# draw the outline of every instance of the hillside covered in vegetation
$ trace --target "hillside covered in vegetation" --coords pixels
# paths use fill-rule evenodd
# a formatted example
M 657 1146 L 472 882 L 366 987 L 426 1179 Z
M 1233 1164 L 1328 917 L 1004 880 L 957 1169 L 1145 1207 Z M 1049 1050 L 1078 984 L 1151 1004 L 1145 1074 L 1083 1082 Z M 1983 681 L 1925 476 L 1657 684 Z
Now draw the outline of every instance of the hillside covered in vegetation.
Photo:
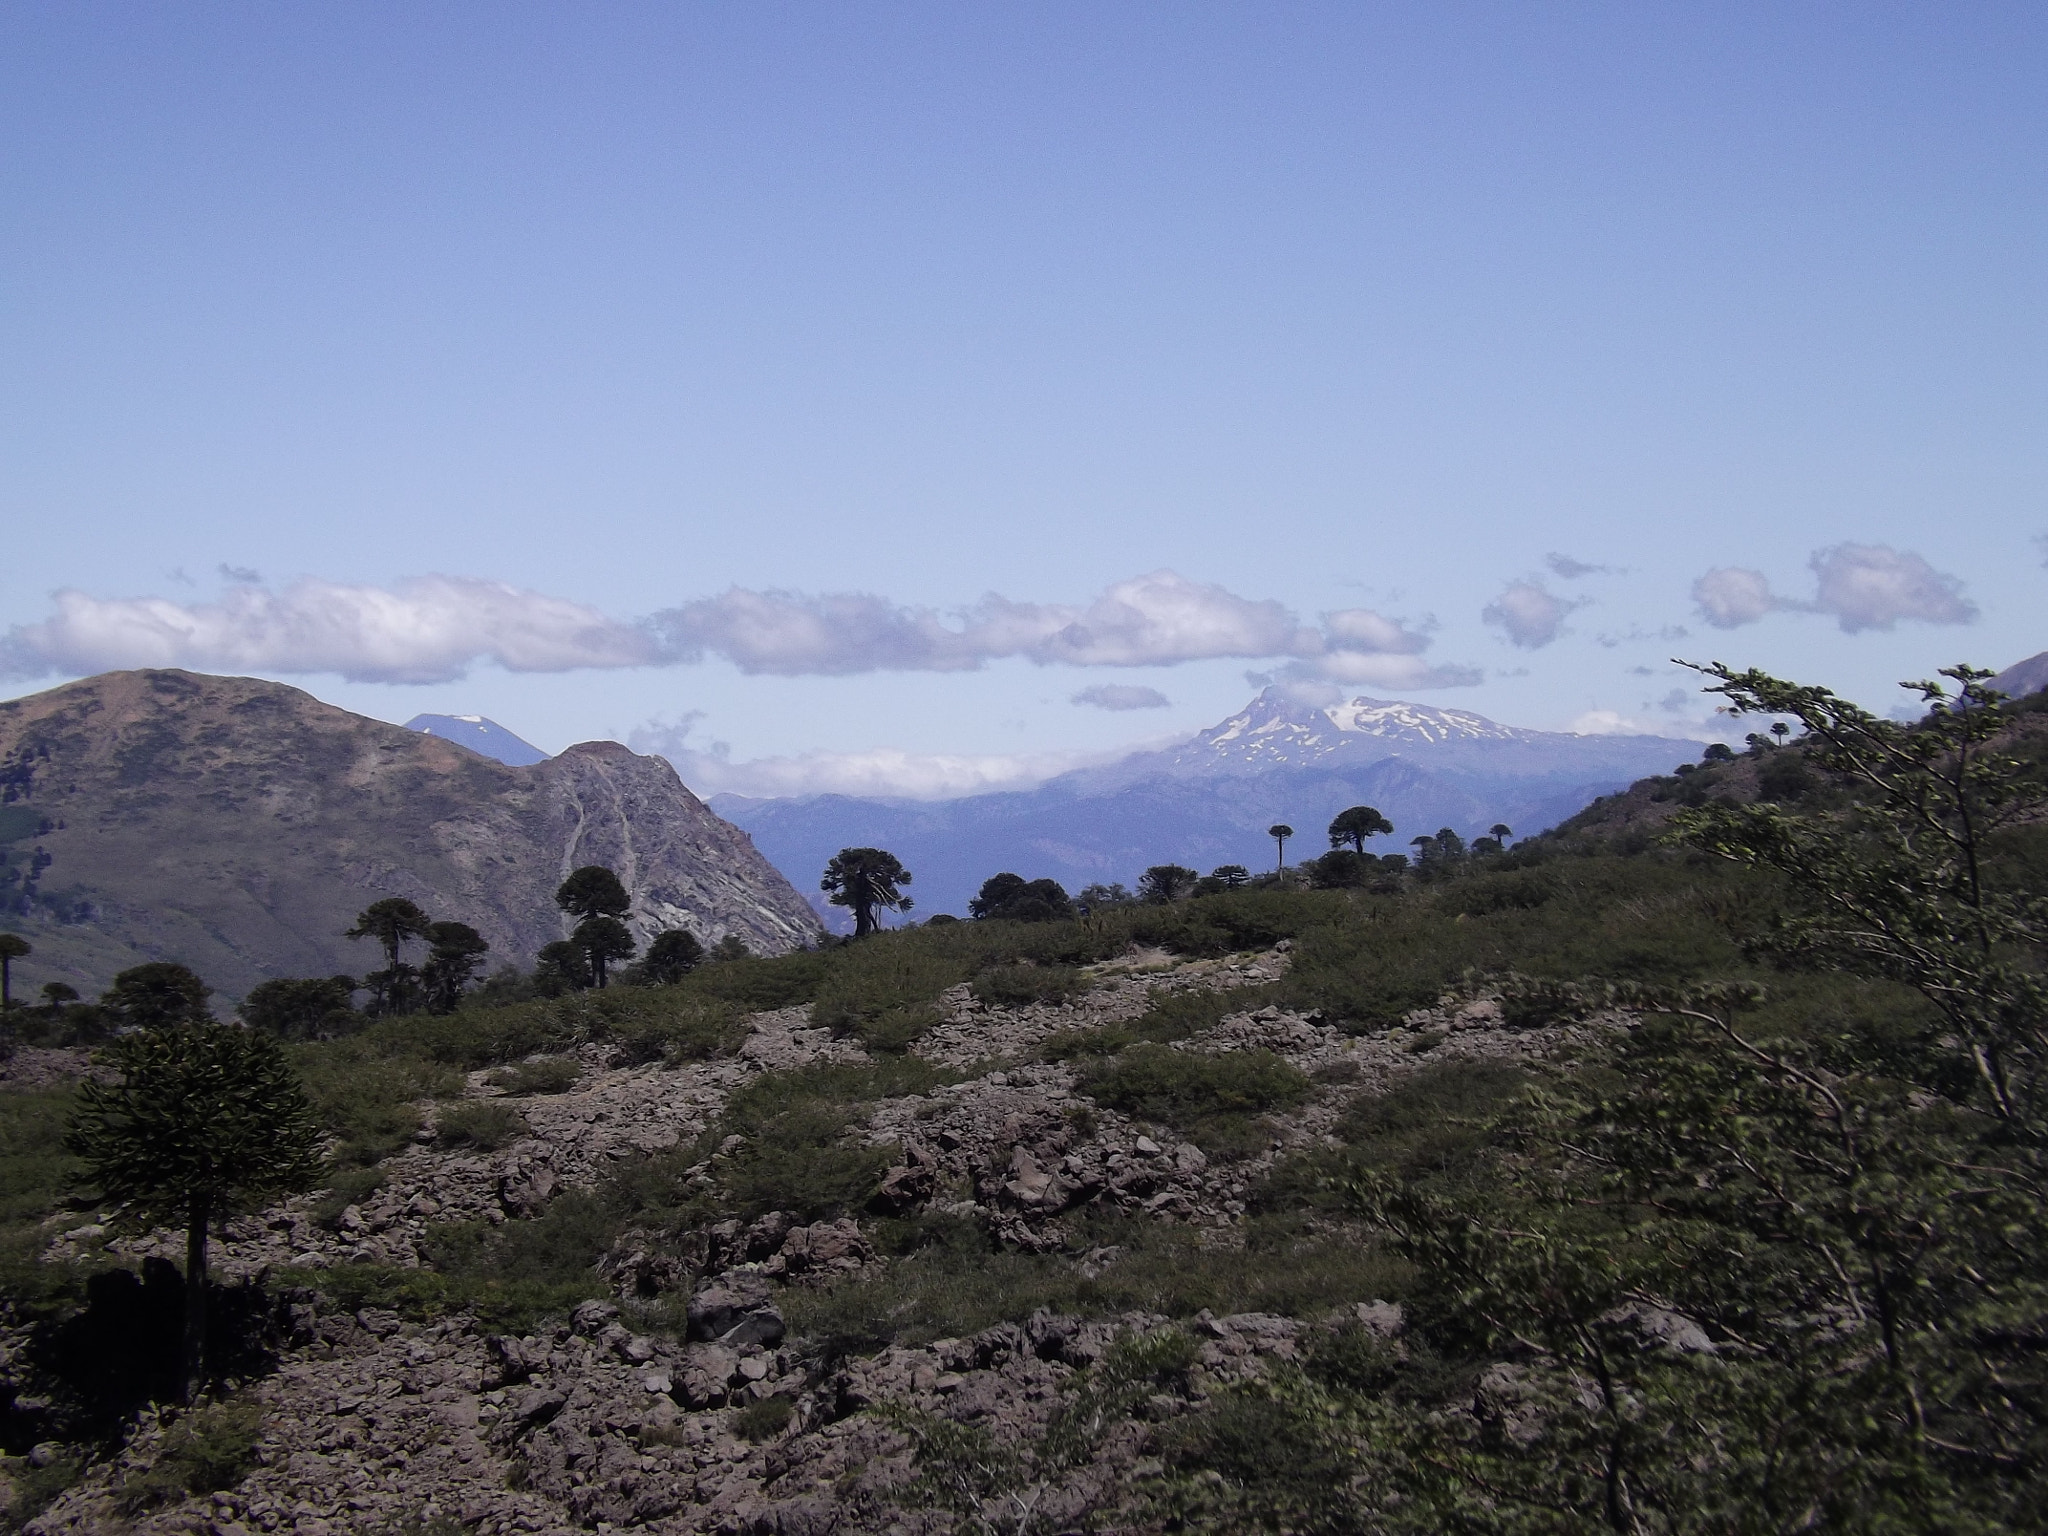
M 1063 1531 L 1518 1532 L 1985 1531 L 2034 1528 L 2043 1484 L 2048 1278 L 2042 1219 L 2048 842 L 2039 715 L 1942 697 L 1912 730 L 1768 678 L 1722 676 L 1731 703 L 1802 728 L 1606 800 L 1546 837 L 1476 853 L 1440 847 L 1323 890 L 1296 883 L 1094 907 L 1085 918 L 930 923 L 771 958 L 719 958 L 673 981 L 377 1020 L 284 1047 L 324 1139 L 320 1188 L 228 1216 L 216 1248 L 208 1396 L 175 1409 L 183 1234 L 125 1225 L 66 1149 L 85 1048 L 21 1045 L 0 1093 L 9 1518 L 29 1531 Z

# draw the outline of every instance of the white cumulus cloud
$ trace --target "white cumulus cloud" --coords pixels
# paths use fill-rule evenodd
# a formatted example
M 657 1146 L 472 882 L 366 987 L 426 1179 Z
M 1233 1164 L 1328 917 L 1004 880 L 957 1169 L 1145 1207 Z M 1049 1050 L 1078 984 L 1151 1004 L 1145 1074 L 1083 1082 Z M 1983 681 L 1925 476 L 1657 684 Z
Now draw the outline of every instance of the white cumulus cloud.
M 1565 618 L 1583 602 L 1557 597 L 1538 580 L 1524 579 L 1509 584 L 1492 603 L 1482 610 L 1483 620 L 1504 630 L 1509 640 L 1519 648 L 1534 649 L 1548 645 L 1560 635 Z
M 22 675 L 145 667 L 183 667 L 206 671 L 335 672 L 355 681 L 422 683 L 458 679 L 476 662 L 490 660 L 512 671 L 533 672 L 644 665 L 660 657 L 649 634 L 576 603 L 481 579 L 431 575 L 386 588 L 302 579 L 278 591 L 239 585 L 214 603 L 180 603 L 158 598 L 98 599 L 72 589 L 56 593 L 54 614 L 39 623 L 15 627 L 4 644 L 6 669 Z
M 1714 627 L 1728 629 L 1755 622 L 1784 605 L 1773 594 L 1764 573 L 1748 568 L 1726 567 L 1710 570 L 1693 583 L 1692 596 L 1703 618 Z
M 1070 702 L 1111 711 L 1126 711 L 1168 707 L 1172 701 L 1157 689 L 1137 685 L 1103 684 L 1083 689 L 1072 696 Z
M 1787 598 L 1774 593 L 1763 573 L 1750 568 L 1727 567 L 1711 570 L 1695 581 L 1691 594 L 1703 618 L 1718 628 L 1736 628 L 1780 611 L 1815 613 L 1832 616 L 1844 632 L 1853 634 L 1868 629 L 1889 630 L 1905 618 L 1938 624 L 1963 624 L 1975 621 L 1979 609 L 1962 594 L 1960 579 L 1937 570 L 1921 555 L 1884 546 L 1843 543 L 1817 551 L 1808 561 L 1817 581 L 1812 599 Z
M 1937 571 L 1920 555 L 1883 546 L 1845 543 L 1817 552 L 1809 561 L 1818 581 L 1814 609 L 1835 616 L 1842 630 L 1851 634 L 1867 629 L 1890 630 L 1902 618 L 1937 624 L 1962 624 L 1975 621 L 1979 610 L 1961 594 L 1960 579 Z

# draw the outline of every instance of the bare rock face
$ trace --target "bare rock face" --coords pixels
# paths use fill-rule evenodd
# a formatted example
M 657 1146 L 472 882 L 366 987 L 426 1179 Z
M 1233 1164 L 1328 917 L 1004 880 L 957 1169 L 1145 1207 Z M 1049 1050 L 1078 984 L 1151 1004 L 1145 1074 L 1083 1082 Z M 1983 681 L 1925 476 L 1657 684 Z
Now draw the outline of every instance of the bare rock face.
M 188 963 L 230 998 L 269 977 L 361 973 L 375 958 L 341 936 L 361 908 L 383 896 L 409 897 L 435 917 L 471 923 L 492 945 L 490 961 L 528 964 L 537 950 L 567 931 L 552 892 L 573 867 L 597 862 L 614 868 L 635 897 L 629 923 L 642 943 L 666 928 L 686 928 L 707 945 L 735 935 L 757 953 L 783 953 L 820 932 L 808 904 L 739 831 L 707 810 L 665 762 L 608 742 L 583 743 L 532 767 L 510 767 L 438 738 L 355 715 L 273 682 L 153 670 L 103 674 L 0 706 L 0 848 L 27 877 L 7 885 L 8 923 L 36 946 L 17 968 L 17 985 L 60 979 L 93 991 L 126 966 L 166 957 Z

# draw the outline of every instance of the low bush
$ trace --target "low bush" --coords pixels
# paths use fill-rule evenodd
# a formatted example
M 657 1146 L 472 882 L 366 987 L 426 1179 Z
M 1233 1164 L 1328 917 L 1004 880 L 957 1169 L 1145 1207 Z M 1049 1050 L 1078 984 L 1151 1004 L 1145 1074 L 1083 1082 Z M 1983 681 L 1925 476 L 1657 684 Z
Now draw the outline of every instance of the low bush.
M 262 1418 L 261 1404 L 251 1399 L 232 1399 L 186 1412 L 167 1430 L 155 1461 L 149 1468 L 129 1475 L 115 1488 L 115 1503 L 130 1516 L 189 1497 L 234 1488 L 251 1470 Z
M 786 1429 L 795 1416 L 796 1406 L 792 1399 L 778 1395 L 757 1400 L 734 1412 L 731 1419 L 734 1432 L 747 1441 L 758 1444 L 774 1438 Z
M 1107 1107 L 1173 1128 L 1200 1144 L 1224 1151 L 1238 1150 L 1246 1139 L 1249 1117 L 1300 1102 L 1310 1090 L 1309 1078 L 1281 1058 L 1267 1051 L 1242 1051 L 1207 1056 L 1146 1042 L 1131 1047 L 1115 1057 L 1082 1070 L 1078 1090 Z
M 450 1097 L 463 1091 L 462 1075 L 447 1066 L 412 1054 L 380 1055 L 380 1048 L 361 1035 L 345 1040 L 293 1047 L 292 1055 L 320 1123 L 340 1140 L 332 1160 L 341 1165 L 369 1165 L 393 1154 L 409 1142 L 420 1126 L 419 1099 Z
M 829 967 L 817 985 L 811 1021 L 839 1036 L 856 1036 L 873 1049 L 900 1052 L 940 1020 L 935 1004 L 940 992 L 966 978 L 967 972 L 950 944 L 932 944 L 921 931 L 879 934 L 832 951 Z
M 1138 1042 L 1169 1043 L 1190 1039 L 1213 1028 L 1228 1016 L 1253 1011 L 1269 1002 L 1277 989 L 1269 985 L 1216 991 L 1152 989 L 1148 1010 L 1139 1017 L 1095 1028 L 1054 1032 L 1039 1048 L 1044 1059 L 1054 1061 L 1113 1055 Z
M 332 1229 L 344 1211 L 384 1185 L 385 1178 L 382 1172 L 374 1168 L 344 1167 L 333 1172 L 325 1191 L 309 1210 L 310 1218 L 320 1226 Z
M 474 1148 L 485 1151 L 495 1150 L 525 1136 L 529 1128 L 524 1118 L 508 1105 L 492 1100 L 467 1100 L 445 1106 L 439 1113 L 436 1122 L 437 1142 L 444 1149 Z
M 573 1087 L 582 1075 L 582 1066 L 574 1057 L 554 1056 L 519 1063 L 490 1074 L 485 1081 L 510 1096 L 530 1096 L 562 1093 Z
M 1014 1008 L 1040 1002 L 1061 1002 L 1083 988 L 1084 984 L 1077 969 L 1068 966 L 1025 964 L 991 966 L 974 976 L 971 986 L 972 994 L 987 1005 Z

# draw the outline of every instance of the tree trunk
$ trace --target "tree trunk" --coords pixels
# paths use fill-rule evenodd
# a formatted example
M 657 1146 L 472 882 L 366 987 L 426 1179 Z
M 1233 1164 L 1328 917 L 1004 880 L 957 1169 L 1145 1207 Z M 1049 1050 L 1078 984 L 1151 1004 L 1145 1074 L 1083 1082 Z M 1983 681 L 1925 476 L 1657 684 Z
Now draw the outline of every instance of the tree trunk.
M 205 1352 L 208 1290 L 208 1235 L 209 1203 L 203 1195 L 195 1197 L 189 1213 L 185 1283 L 185 1312 L 180 1367 L 180 1400 L 189 1404 L 202 1384 Z

